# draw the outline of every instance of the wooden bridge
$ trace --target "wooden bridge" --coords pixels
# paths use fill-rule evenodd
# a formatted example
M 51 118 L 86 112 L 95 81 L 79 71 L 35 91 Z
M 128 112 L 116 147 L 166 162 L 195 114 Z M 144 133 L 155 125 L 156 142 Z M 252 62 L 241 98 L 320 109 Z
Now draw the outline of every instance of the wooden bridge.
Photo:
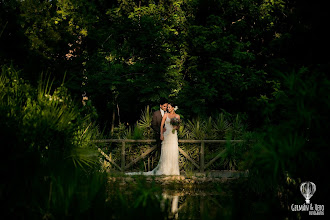
M 103 140 L 97 140 L 94 142 L 103 143 L 121 143 L 121 162 L 120 166 L 114 161 L 104 152 L 100 148 L 98 149 L 103 156 L 120 171 L 123 172 L 142 159 L 155 150 L 158 146 L 154 146 L 147 150 L 138 157 L 127 164 L 125 160 L 125 149 L 126 143 L 147 143 L 151 144 L 157 141 L 153 139 L 145 140 L 121 139 L 105 139 Z M 226 142 L 235 143 L 240 143 L 244 140 L 179 140 L 179 143 L 193 143 L 200 144 L 199 164 L 195 161 L 179 146 L 179 152 L 191 162 L 200 172 L 204 172 L 206 168 L 207 168 L 214 162 L 218 159 L 225 153 L 226 149 L 223 150 L 219 153 L 211 160 L 207 163 L 206 165 L 204 161 L 205 155 L 205 143 L 228 143 Z

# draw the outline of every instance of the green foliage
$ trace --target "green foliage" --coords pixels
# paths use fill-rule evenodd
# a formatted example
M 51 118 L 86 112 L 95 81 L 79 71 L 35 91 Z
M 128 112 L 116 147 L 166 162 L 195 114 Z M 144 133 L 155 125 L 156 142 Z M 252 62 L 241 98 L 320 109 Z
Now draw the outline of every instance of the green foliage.
M 10 200 L 7 204 L 14 212 L 14 216 L 19 216 L 15 210 L 23 208 L 26 212 L 26 207 L 19 207 L 23 204 L 34 203 L 39 203 L 46 213 L 48 208 L 56 212 L 51 206 L 56 206 L 63 203 L 59 208 L 66 213 L 73 198 L 77 192 L 76 184 L 68 183 L 68 188 L 62 188 L 65 181 L 77 181 L 77 179 L 65 177 L 64 171 L 73 173 L 81 169 L 92 170 L 98 161 L 99 155 L 92 140 L 99 138 L 100 134 L 95 126 L 89 123 L 89 116 L 82 117 L 77 104 L 72 99 L 64 85 L 53 90 L 50 79 L 41 79 L 37 89 L 33 88 L 28 82 L 21 78 L 19 73 L 11 66 L 3 66 L 0 76 L 0 118 L 0 126 L 1 140 L 5 147 L 1 149 L 1 153 L 6 156 L 1 162 L 1 170 L 9 180 L 0 187 L 6 191 L 2 198 L 8 200 L 8 196 L 14 197 L 15 201 Z M 41 200 L 45 195 L 40 195 L 37 186 L 46 184 L 47 188 L 41 188 L 40 194 L 48 189 L 50 177 L 55 179 L 51 184 L 55 192 L 49 192 L 50 197 L 48 203 Z M 9 164 L 12 164 L 11 169 L 7 169 Z M 63 182 L 62 178 L 69 178 Z M 28 191 L 28 195 L 22 191 Z M 25 194 L 29 199 L 25 199 Z M 45 207 L 47 203 L 49 207 Z
M 246 132 L 246 128 L 244 127 L 243 123 L 238 114 L 231 120 L 232 116 L 230 114 L 225 117 L 224 113 L 217 114 L 215 121 L 211 116 L 207 119 L 196 118 L 192 120 L 188 120 L 187 124 L 183 124 L 181 130 L 185 134 L 181 136 L 188 139 L 196 139 L 200 140 L 205 139 L 238 139 L 242 138 L 242 135 Z
M 29 188 L 32 184 L 31 176 L 49 176 L 49 170 L 55 173 L 67 166 L 69 171 L 74 164 L 89 170 L 98 159 L 94 144 L 90 141 L 100 136 L 97 126 L 106 129 L 111 123 L 114 128 L 111 138 L 153 138 L 152 131 L 149 126 L 151 118 L 149 107 L 145 109 L 139 120 L 141 110 L 148 106 L 158 106 L 160 98 L 173 99 L 180 108 L 179 113 L 185 119 L 178 133 L 179 138 L 206 139 L 245 139 L 248 134 L 255 141 L 242 147 L 226 145 L 226 153 L 214 166 L 229 169 L 249 169 L 252 183 L 258 193 L 270 188 L 283 187 L 288 176 L 298 184 L 300 179 L 315 179 L 322 188 L 322 181 L 318 171 L 328 173 L 324 168 L 328 153 L 325 141 L 328 129 L 324 126 L 328 120 L 329 104 L 329 80 L 326 74 L 328 58 L 322 53 L 328 50 L 328 40 L 323 32 L 326 25 L 327 8 L 318 3 L 313 4 L 317 10 L 310 10 L 310 4 L 298 1 L 268 0 L 261 1 L 245 0 L 226 1 L 222 0 L 206 1 L 201 0 L 187 1 L 178 0 L 164 1 L 74 1 L 70 0 L 48 1 L 13 1 L 1 1 L 0 12 L 0 132 L 3 145 L 2 154 L 4 158 L 1 170 L 3 174 L 20 173 L 20 177 L 11 176 L 8 182 L 18 182 L 22 179 L 26 180 L 19 189 Z M 188 145 L 184 148 L 194 159 L 198 158 L 197 145 Z M 116 162 L 121 153 L 113 144 L 107 147 Z M 217 155 L 222 147 L 209 145 L 205 148 L 211 156 Z M 73 100 L 85 93 L 89 98 L 82 107 Z M 56 78 L 52 81 L 49 76 L 38 82 L 39 72 L 50 73 Z M 58 192 L 63 180 L 54 174 L 54 188 L 57 181 Z M 70 213 L 72 203 L 67 202 L 60 208 Z M 80 190 L 77 183 L 72 183 L 73 190 L 68 186 L 67 191 Z M 191 169 L 189 162 L 183 160 L 185 169 Z M 74 200 L 74 193 L 68 193 L 66 199 Z M 142 153 L 135 147 L 131 154 Z M 51 218 L 46 208 L 44 218 Z M 13 192 L 1 186 L 2 192 Z M 64 84 L 61 80 L 64 75 L 68 79 Z M 8 164 L 12 164 L 13 170 L 7 169 Z M 16 201 L 9 200 L 8 204 L 16 204 Z M 256 130 L 251 135 L 247 129 Z M 20 73 L 14 69 L 24 69 Z M 140 146 L 144 150 L 149 146 Z M 242 163 L 243 154 L 246 160 Z
M 220 139 L 224 139 L 226 137 L 226 133 L 227 133 L 230 127 L 230 126 L 229 122 L 225 119 L 225 117 L 223 113 L 220 113 L 217 117 L 214 123 L 214 127 L 216 134 Z
M 3 112 L 4 121 L 9 121 L 14 120 L 17 125 L 21 126 L 20 131 L 20 137 L 18 141 L 24 141 L 26 148 L 32 151 L 38 151 L 43 159 L 48 160 L 48 155 L 51 156 L 57 155 L 63 158 L 69 155 L 70 157 L 80 159 L 86 163 L 96 161 L 97 155 L 92 152 L 90 141 L 98 137 L 99 135 L 95 127 L 91 124 L 86 124 L 89 116 L 88 115 L 84 118 L 80 117 L 78 108 L 71 98 L 67 90 L 63 85 L 57 88 L 52 92 L 52 84 L 49 79 L 45 80 L 41 79 L 38 89 L 35 90 L 26 82 L 17 75 L 20 74 L 11 67 L 3 66 L 0 81 L 1 79 L 1 108 Z M 85 152 L 78 148 L 85 149 L 90 149 Z M 58 158 L 52 158 L 57 160 Z
M 98 24 L 98 29 L 92 29 L 89 38 L 95 41 L 102 42 L 102 45 L 98 43 L 96 51 L 88 51 L 88 61 L 86 64 L 86 75 L 85 88 L 87 92 L 93 94 L 93 98 L 99 106 L 103 103 L 109 103 L 106 109 L 102 109 L 102 114 L 113 111 L 113 105 L 118 105 L 121 109 L 122 114 L 138 114 L 140 110 L 145 106 L 152 103 L 158 103 L 160 97 L 166 97 L 172 93 L 176 94 L 180 89 L 182 79 L 180 71 L 184 54 L 184 51 L 180 50 L 175 42 L 176 26 L 182 26 L 182 12 L 179 8 L 181 3 L 176 3 L 177 12 L 167 10 L 171 3 L 159 3 L 141 2 L 141 5 L 137 5 L 133 2 L 120 1 L 116 7 L 107 9 L 107 20 L 112 21 Z
M 233 120 L 229 129 L 228 130 L 229 135 L 227 136 L 231 139 L 241 139 L 244 133 L 247 129 L 245 125 L 243 123 L 241 119 L 239 114 L 237 114 L 235 118 Z
M 190 131 L 188 135 L 189 135 L 188 138 L 194 139 L 198 139 L 203 140 L 201 139 L 206 139 L 205 128 L 205 122 L 197 118 L 198 119 L 193 119 L 192 121 L 188 121 L 186 127 L 187 125 L 187 129 Z
M 147 138 L 148 139 L 152 138 L 153 132 L 152 127 L 151 129 L 152 113 L 151 114 L 150 109 L 148 105 L 142 113 L 140 119 L 137 123 L 137 127 L 139 127 L 142 131 L 143 129 L 143 137 Z
M 127 129 L 125 125 L 126 124 L 121 123 L 116 127 L 115 126 L 114 131 L 112 137 L 115 139 L 124 139 L 126 137 L 127 133 L 126 131 Z
M 143 137 L 143 133 L 142 128 L 141 130 L 139 126 L 135 126 L 133 132 L 132 136 L 130 137 L 133 139 L 141 139 Z
M 310 179 L 317 181 L 323 186 L 320 175 L 323 171 L 325 156 L 328 151 L 327 143 L 324 140 L 326 130 L 324 126 L 324 121 L 327 115 L 329 108 L 329 97 L 325 94 L 329 94 L 329 80 L 323 73 L 316 69 L 310 70 L 304 68 L 297 71 L 293 71 L 287 74 L 281 74 L 283 81 L 281 92 L 272 102 L 265 104 L 265 113 L 270 119 L 277 120 L 276 124 L 267 125 L 263 131 L 257 133 L 251 150 L 246 158 L 246 168 L 250 170 L 251 174 L 251 179 L 258 192 L 264 192 L 270 188 L 274 190 L 283 187 L 287 187 L 287 175 L 292 179 L 298 183 L 303 180 Z M 322 78 L 322 82 L 316 86 L 317 79 Z M 318 97 L 316 101 L 315 97 Z
M 227 142 L 225 148 L 225 152 L 226 153 L 222 154 L 221 159 L 222 166 L 227 170 L 236 170 L 238 166 L 238 161 L 242 158 L 238 158 L 241 154 L 238 153 L 239 149 L 243 147 L 241 146 L 236 146 L 229 143 L 231 142 Z
M 1 9 L 1 46 L 0 63 L 8 63 L 12 61 L 23 69 L 27 79 L 31 79 L 33 84 L 36 80 L 36 72 L 51 72 L 56 75 L 55 86 L 62 85 L 58 80 L 70 69 L 66 86 L 76 97 L 86 92 L 90 99 L 84 107 L 88 113 L 94 112 L 94 118 L 103 127 L 110 127 L 109 124 L 132 123 L 138 119 L 141 109 L 148 105 L 153 106 L 158 104 L 160 98 L 175 99 L 180 108 L 181 114 L 187 118 L 205 117 L 217 113 L 221 108 L 233 113 L 246 112 L 253 127 L 260 127 L 266 118 L 258 117 L 262 113 L 260 106 L 266 100 L 273 99 L 279 91 L 282 82 L 275 76 L 277 71 L 288 71 L 292 66 L 311 65 L 320 63 L 315 57 L 317 53 L 301 52 L 301 43 L 305 43 L 307 50 L 315 48 L 309 35 L 313 23 L 308 21 L 304 12 L 309 10 L 307 4 L 282 1 L 258 1 L 248 0 L 226 1 L 221 0 L 211 1 L 113 1 L 5 1 Z M 117 116 L 113 121 L 112 112 Z M 93 99 L 93 106 L 89 106 Z

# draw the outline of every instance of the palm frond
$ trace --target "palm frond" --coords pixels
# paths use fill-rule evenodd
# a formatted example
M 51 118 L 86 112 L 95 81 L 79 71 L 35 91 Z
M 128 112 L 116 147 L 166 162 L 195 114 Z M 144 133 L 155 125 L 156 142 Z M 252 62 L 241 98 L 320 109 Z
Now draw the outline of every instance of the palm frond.
M 217 137 L 217 138 L 221 139 L 225 138 L 227 132 L 230 127 L 230 123 L 226 120 L 224 114 L 222 113 L 218 115 L 214 123 L 214 127 Z
M 136 126 L 137 126 L 142 130 L 143 134 L 143 136 L 147 138 L 151 138 L 153 132 L 151 128 L 152 114 L 150 111 L 150 109 L 148 105 L 143 112 L 142 110 L 142 113 L 139 121 L 138 121 Z
M 152 115 L 150 111 L 150 107 L 148 105 L 143 112 L 142 110 L 142 113 L 140 119 L 137 123 L 138 126 L 145 129 L 146 128 L 150 127 L 152 119 Z
M 77 147 L 79 148 L 73 148 L 68 157 L 69 158 L 71 158 L 75 166 L 77 167 L 77 163 L 80 167 L 84 168 L 85 166 L 89 167 L 93 167 L 91 166 L 94 165 L 99 161 L 99 153 L 96 148 L 81 148 Z

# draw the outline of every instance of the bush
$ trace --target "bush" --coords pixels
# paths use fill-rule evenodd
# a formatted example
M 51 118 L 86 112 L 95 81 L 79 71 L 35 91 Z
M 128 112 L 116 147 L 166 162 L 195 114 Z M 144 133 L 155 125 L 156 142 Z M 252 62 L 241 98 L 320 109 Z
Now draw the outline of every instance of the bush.
M 6 182 L 1 184 L 1 199 L 10 213 L 9 214 L 17 217 L 24 216 L 24 212 L 31 214 L 35 212 L 40 214 L 37 210 L 29 211 L 31 205 L 34 209 L 39 207 L 52 212 L 60 203 L 64 203 L 61 211 L 66 212 L 68 207 L 72 203 L 70 195 L 77 193 L 78 188 L 70 188 L 74 186 L 70 181 L 76 182 L 80 178 L 75 174 L 81 169 L 88 170 L 93 169 L 99 157 L 95 146 L 90 140 L 97 139 L 100 135 L 95 126 L 89 121 L 89 115 L 81 116 L 78 105 L 72 100 L 66 88 L 62 84 L 59 88 L 53 89 L 49 78 L 40 80 L 38 88 L 34 88 L 26 81 L 19 77 L 20 73 L 10 66 L 2 66 L 0 78 L 0 129 L 2 148 L 1 172 L 6 178 Z M 62 193 L 65 197 L 52 200 Z M 45 203 L 46 199 L 49 195 L 49 202 Z M 67 182 L 69 188 L 64 187 Z
M 264 113 L 268 118 L 270 123 L 266 124 L 263 130 L 255 133 L 255 141 L 251 144 L 251 149 L 245 159 L 245 168 L 249 169 L 250 185 L 253 192 L 260 194 L 270 193 L 277 197 L 282 194 L 281 202 L 285 208 L 292 204 L 300 196 L 299 183 L 306 181 L 313 181 L 318 187 L 323 192 L 313 197 L 319 204 L 325 203 L 325 196 L 328 191 L 327 183 L 324 179 L 327 172 L 329 150 L 328 143 L 326 140 L 328 135 L 327 120 L 330 109 L 329 94 L 330 82 L 326 75 L 316 70 L 312 71 L 302 67 L 299 71 L 294 71 L 287 74 L 281 74 L 283 84 L 275 99 L 267 101 L 264 106 Z

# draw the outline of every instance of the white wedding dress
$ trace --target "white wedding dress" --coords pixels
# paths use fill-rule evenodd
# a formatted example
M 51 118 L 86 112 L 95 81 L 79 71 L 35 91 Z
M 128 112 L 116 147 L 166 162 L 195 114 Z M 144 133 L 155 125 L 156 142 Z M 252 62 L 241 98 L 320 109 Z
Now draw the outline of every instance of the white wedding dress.
M 127 175 L 180 175 L 179 166 L 179 157 L 178 142 L 177 129 L 173 135 L 172 131 L 173 127 L 170 123 L 170 118 L 167 117 L 165 121 L 165 126 L 166 130 L 164 133 L 164 139 L 162 142 L 160 159 L 158 165 L 152 171 L 146 172 L 131 172 L 125 174 Z

